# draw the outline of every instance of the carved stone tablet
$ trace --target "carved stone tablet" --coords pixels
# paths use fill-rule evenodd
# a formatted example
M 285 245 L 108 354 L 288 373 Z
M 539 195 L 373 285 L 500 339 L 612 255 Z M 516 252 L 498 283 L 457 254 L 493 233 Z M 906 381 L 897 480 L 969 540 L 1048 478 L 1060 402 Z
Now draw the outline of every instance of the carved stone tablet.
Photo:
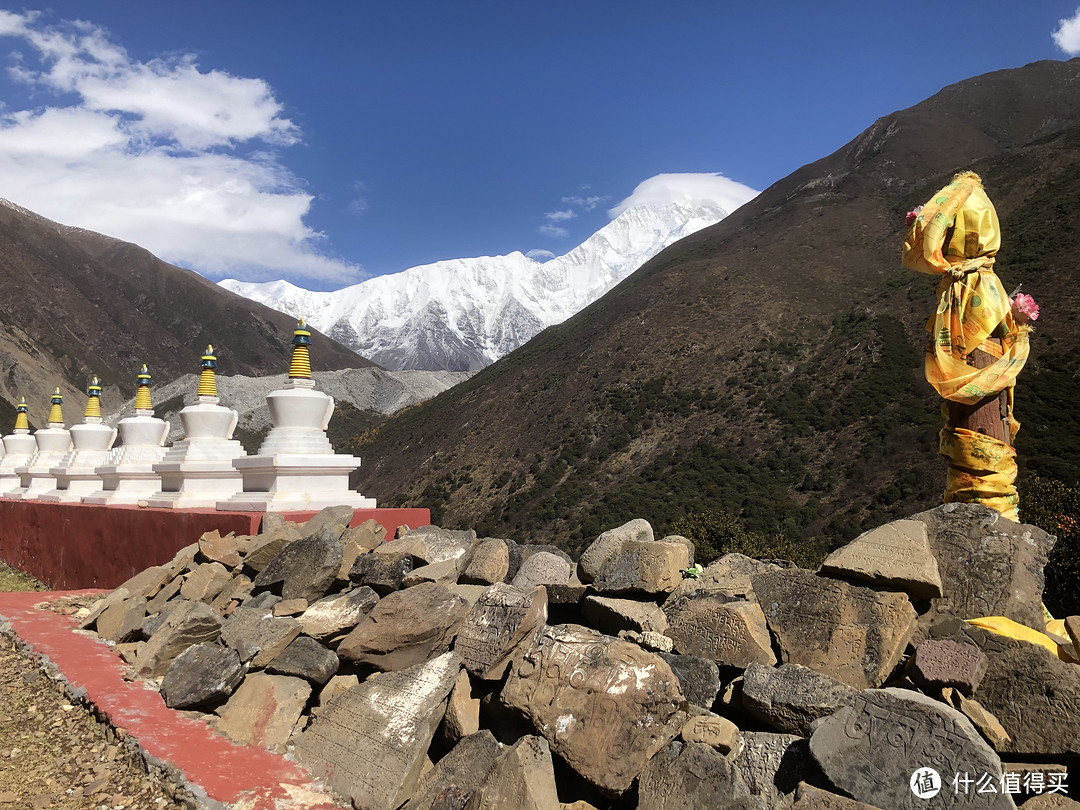
M 630 541 L 654 541 L 654 534 L 651 526 L 646 520 L 638 518 L 630 521 L 620 527 L 603 532 L 588 548 L 581 556 L 578 562 L 578 575 L 583 583 L 590 583 L 599 577 L 604 564 L 611 558 L 621 553 L 623 546 Z
M 510 807 L 519 810 L 556 810 L 560 807 L 557 792 L 550 749 L 546 740 L 536 736 L 526 736 L 498 756 L 488 777 L 482 786 L 473 796 L 467 806 L 469 810 L 505 810 Z
M 784 662 L 801 664 L 831 676 L 859 689 L 881 685 L 895 668 L 916 627 L 916 613 L 905 594 L 882 592 L 825 578 L 803 569 L 787 569 L 752 576 L 753 586 L 770 628 L 777 638 Z
M 987 656 L 976 646 L 945 639 L 924 641 L 917 647 L 911 666 L 911 677 L 923 689 L 940 689 L 947 686 L 958 689 L 970 697 L 983 679 L 988 666 Z
M 627 789 L 654 753 L 676 736 L 687 716 L 679 707 L 684 700 L 672 670 L 662 659 L 633 645 L 576 625 L 545 627 L 528 650 L 514 660 L 501 693 L 501 702 L 522 712 L 550 745 L 572 768 L 606 793 L 620 793 Z
M 253 667 L 262 667 L 286 648 L 300 634 L 300 625 L 296 620 L 288 617 L 274 617 L 269 608 L 253 608 L 239 607 L 225 622 L 221 630 L 222 641 L 231 648 L 237 651 L 242 661 L 250 661 Z
M 343 549 L 333 529 L 324 528 L 314 534 L 288 544 L 270 561 L 254 580 L 254 591 L 270 590 L 281 595 L 283 599 L 304 598 L 311 602 L 323 597 L 336 577 L 343 559 Z
M 644 810 L 723 810 L 728 808 L 753 806 L 741 802 L 750 798 L 750 791 L 739 773 L 727 759 L 710 746 L 696 742 L 686 743 L 672 742 L 655 755 L 641 774 L 639 781 L 639 809 Z
M 426 752 L 444 712 L 444 704 L 462 666 L 457 654 L 448 653 L 403 671 L 379 675 L 333 698 L 298 738 L 295 748 L 297 759 L 317 775 L 326 779 L 333 789 L 350 798 L 355 806 L 373 810 L 394 810 L 410 799 L 426 759 Z
M 917 520 L 898 520 L 871 530 L 857 537 L 851 542 L 830 554 L 821 567 L 821 572 L 856 578 L 897 590 L 904 590 L 916 600 L 942 596 L 942 585 L 937 562 L 931 550 L 925 522 Z
M 370 587 L 362 586 L 344 593 L 328 596 L 313 603 L 297 618 L 303 633 L 321 640 L 329 638 L 355 626 L 378 602 L 378 595 Z
M 689 702 L 706 709 L 712 709 L 720 689 L 719 671 L 717 665 L 713 660 L 691 655 L 662 653 L 658 655 L 668 663 L 679 682 L 681 691 Z
M 482 540 L 473 550 L 468 563 L 462 572 L 459 581 L 466 584 L 479 584 L 488 585 L 504 581 L 509 571 L 509 551 L 505 541 L 495 538 Z
M 512 584 L 516 587 L 524 589 L 531 589 L 539 585 L 565 585 L 570 579 L 573 572 L 573 565 L 561 557 L 546 551 L 542 551 L 533 554 L 523 561 L 521 566 L 513 579 Z
M 469 672 L 485 680 L 498 680 L 502 678 L 515 647 L 547 619 L 547 601 L 545 588 L 541 587 L 524 590 L 499 582 L 486 589 L 480 599 L 472 606 L 458 630 L 454 646 Z
M 664 633 L 668 627 L 668 620 L 662 609 L 654 603 L 635 600 L 591 595 L 586 597 L 582 606 L 583 616 L 587 624 L 609 635 L 615 635 L 624 630 Z
M 310 684 L 305 680 L 293 677 L 255 673 L 247 676 L 229 700 L 218 712 L 221 716 L 216 725 L 219 730 L 237 742 L 265 747 L 277 752 L 282 752 L 311 693 Z
M 670 593 L 683 579 L 682 573 L 691 563 L 691 551 L 686 544 L 675 541 L 631 540 L 624 543 L 619 552 L 606 560 L 593 583 L 594 588 L 599 592 L 620 593 L 636 592 L 650 594 Z
M 205 603 L 184 601 L 171 610 L 165 620 L 159 625 L 139 652 L 134 669 L 140 677 L 157 677 L 163 675 L 174 658 L 192 645 L 215 640 L 221 634 L 222 620 Z
M 677 652 L 708 658 L 723 666 L 745 667 L 752 662 L 773 665 L 776 660 L 764 614 L 758 604 L 744 600 L 730 601 L 726 595 L 698 592 L 664 604 L 664 611 L 668 619 L 667 635 L 673 638 Z
M 741 692 L 742 703 L 749 712 L 781 732 L 809 737 L 811 724 L 820 717 L 831 715 L 844 706 L 851 705 L 858 692 L 847 684 L 811 669 L 795 664 L 785 664 L 778 668 L 752 664 L 744 671 Z
M 820 771 L 812 756 L 807 742 L 804 738 L 794 735 L 747 731 L 742 733 L 742 745 L 737 755 L 733 758 L 733 765 L 741 774 L 752 794 L 766 800 L 768 808 L 778 808 L 788 806 L 799 783 L 805 781 L 820 783 L 822 779 Z
M 482 730 L 463 739 L 429 771 L 422 776 L 418 782 L 413 796 L 402 810 L 431 810 L 436 797 L 451 785 L 466 794 L 466 801 L 484 782 L 491 770 L 495 760 L 504 748 L 488 730 Z
M 941 795 L 947 795 L 948 807 L 999 808 L 1009 810 L 1015 806 L 1008 794 L 978 792 L 974 789 L 954 791 L 951 781 L 954 775 L 965 773 L 977 778 L 986 773 L 1000 792 L 1002 771 L 999 758 L 980 736 L 968 719 L 959 712 L 922 694 L 907 690 L 890 688 L 863 691 L 852 705 L 819 722 L 810 741 L 811 752 L 831 782 L 858 800 L 884 808 L 903 810 L 927 807 L 927 800 L 916 795 L 910 784 L 914 773 L 930 767 L 938 773 Z

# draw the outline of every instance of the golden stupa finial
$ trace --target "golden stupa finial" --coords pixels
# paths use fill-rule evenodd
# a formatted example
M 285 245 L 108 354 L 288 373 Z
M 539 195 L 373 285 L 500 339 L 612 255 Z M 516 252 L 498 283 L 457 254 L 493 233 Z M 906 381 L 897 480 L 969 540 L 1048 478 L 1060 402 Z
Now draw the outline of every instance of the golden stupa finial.
M 48 419 L 48 424 L 56 424 L 63 425 L 64 421 L 62 413 L 62 406 L 63 398 L 60 392 L 60 388 L 57 386 L 51 399 L 51 407 Z
M 28 408 L 25 397 L 21 397 L 20 402 L 16 407 L 17 414 L 15 424 L 15 431 L 29 431 L 28 416 L 27 418 Z
M 101 387 L 99 383 L 99 379 L 95 374 L 92 378 L 87 390 L 88 399 L 84 415 L 84 418 L 101 418 L 100 400 L 101 392 Z
M 202 371 L 200 377 L 197 393 L 198 396 L 217 397 L 216 379 L 215 372 L 217 365 L 213 344 L 209 344 L 204 354 L 201 359 L 201 365 Z
M 152 410 L 152 405 L 149 387 L 151 383 L 151 376 L 148 371 L 146 364 L 143 364 L 140 372 L 137 377 L 137 391 L 135 401 L 135 408 L 137 411 L 144 410 L 148 411 Z
M 293 346 L 292 356 L 288 375 L 290 379 L 311 379 L 312 375 L 310 366 L 309 347 L 311 340 L 311 332 L 306 326 L 306 319 L 301 317 L 298 327 L 294 330 L 292 342 Z

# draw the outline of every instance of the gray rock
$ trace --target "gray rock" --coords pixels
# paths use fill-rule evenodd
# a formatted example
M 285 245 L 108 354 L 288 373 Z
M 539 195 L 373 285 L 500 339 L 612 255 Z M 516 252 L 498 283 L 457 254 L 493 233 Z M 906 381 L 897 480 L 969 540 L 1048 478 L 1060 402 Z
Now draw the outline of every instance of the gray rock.
M 279 753 L 283 752 L 311 692 L 310 684 L 304 679 L 260 673 L 254 673 L 247 676 L 225 705 L 218 710 L 220 716 L 216 724 L 217 729 L 236 742 L 263 747 Z
M 889 809 L 920 808 L 926 806 L 926 799 L 918 797 L 910 787 L 913 774 L 931 767 L 938 773 L 941 793 L 949 807 L 979 807 L 1009 809 L 1016 807 L 1010 797 L 1001 793 L 954 792 L 948 782 L 957 773 L 988 774 L 999 789 L 1002 772 L 998 757 L 961 713 L 924 695 L 908 690 L 888 688 L 862 691 L 852 706 L 843 708 L 835 714 L 818 722 L 810 741 L 811 752 L 831 783 L 858 800 Z
M 345 660 L 372 665 L 384 670 L 403 670 L 441 654 L 449 649 L 459 626 L 468 610 L 465 600 L 449 591 L 446 587 L 433 583 L 426 583 L 409 589 L 392 593 L 383 598 L 353 630 L 338 644 L 337 653 Z
M 251 663 L 252 667 L 261 668 L 279 655 L 300 633 L 300 624 L 294 619 L 287 617 L 274 617 L 269 609 L 240 607 L 227 619 L 221 629 L 221 639 L 227 646 L 236 651 L 242 661 Z
M 750 713 L 769 724 L 779 732 L 809 737 L 812 723 L 821 717 L 829 716 L 845 706 L 851 706 L 859 691 L 840 681 L 811 669 L 795 664 L 785 664 L 778 668 L 751 663 L 743 674 L 741 697 L 744 706 Z
M 288 675 L 303 678 L 318 686 L 326 684 L 338 671 L 340 664 L 338 656 L 314 639 L 302 635 L 295 638 L 285 649 L 266 664 L 266 671 L 271 674 Z
M 1004 616 L 1040 631 L 1046 628 L 1041 606 L 1044 583 L 1043 570 L 1055 539 L 1037 527 L 1014 523 L 1002 517 L 997 511 L 981 505 L 949 503 L 911 518 L 925 523 L 931 548 L 937 561 L 943 585 L 943 597 L 932 600 L 930 610 L 920 618 L 918 640 L 922 639 L 931 626 L 948 617 L 964 619 L 986 616 Z
M 488 730 L 484 730 L 461 739 L 448 754 L 438 761 L 433 768 L 421 777 L 411 798 L 402 810 L 430 810 L 437 796 L 447 788 L 455 788 L 465 793 L 465 802 L 485 781 L 503 747 Z
M 721 753 L 726 754 L 739 746 L 740 742 L 740 730 L 736 724 L 724 717 L 710 713 L 704 713 L 690 718 L 682 728 L 680 735 L 684 742 L 691 743 L 697 742 L 708 745 Z
M 741 775 L 726 758 L 711 747 L 701 743 L 682 743 L 673 741 L 652 757 L 639 779 L 639 810 L 745 810 L 753 807 L 751 794 Z
M 731 601 L 726 595 L 706 592 L 696 592 L 665 603 L 663 609 L 669 624 L 667 631 L 679 652 L 708 658 L 723 666 L 744 667 L 753 662 L 769 665 L 777 663 L 764 613 L 757 603 L 744 600 Z
M 547 599 L 544 587 L 535 587 L 528 591 L 501 582 L 489 587 L 468 612 L 458 629 L 454 649 L 462 658 L 465 668 L 471 673 L 484 680 L 500 680 L 516 647 L 547 620 Z
M 970 697 L 978 687 L 986 672 L 989 662 L 986 655 L 976 646 L 947 639 L 925 641 L 918 646 L 911 662 L 911 677 L 923 690 L 939 690 L 946 687 L 957 689 Z
M 408 588 L 426 582 L 433 582 L 445 585 L 457 584 L 458 578 L 458 560 L 451 559 L 425 565 L 415 568 L 403 578 L 403 587 Z
M 232 583 L 232 572 L 219 562 L 213 562 L 200 565 L 186 578 L 180 589 L 180 593 L 185 599 L 209 603 Z
M 565 625 L 544 628 L 529 648 L 514 659 L 499 697 L 502 703 L 524 714 L 551 746 L 573 769 L 606 793 L 620 793 L 627 789 L 654 754 L 676 736 L 687 715 L 679 708 L 684 700 L 674 675 L 662 659 L 633 645 L 579 626 Z
M 597 538 L 581 556 L 578 562 L 578 575 L 583 583 L 590 583 L 599 577 L 604 564 L 612 557 L 621 553 L 624 543 L 631 541 L 654 541 L 652 526 L 645 520 L 637 518 L 617 528 L 609 530 L 601 534 Z
M 281 595 L 282 599 L 305 598 L 311 603 L 322 597 L 334 581 L 341 566 L 344 551 L 333 530 L 324 528 L 314 534 L 288 544 L 266 565 L 253 582 L 253 591 L 270 590 Z
M 265 567 L 286 545 L 299 539 L 303 536 L 300 528 L 297 524 L 289 522 L 278 523 L 274 522 L 273 528 L 265 529 L 261 534 L 251 539 L 248 549 L 243 560 L 244 567 L 255 573 L 261 572 Z
M 817 576 L 802 568 L 761 573 L 751 577 L 754 589 L 785 663 L 797 663 L 831 676 L 856 688 L 878 687 L 892 674 L 916 628 L 916 613 L 905 594 L 881 592 Z
M 656 652 L 671 653 L 674 648 L 674 643 L 670 637 L 654 631 L 639 632 L 630 630 L 622 630 L 617 633 L 618 638 L 632 642 L 649 651 Z
M 379 597 L 370 587 L 362 586 L 343 593 L 325 597 L 310 605 L 297 619 L 304 634 L 320 640 L 326 640 L 355 626 L 377 604 Z
M 569 581 L 573 571 L 573 565 L 564 559 L 548 552 L 538 552 L 525 559 L 512 582 L 512 586 L 523 589 L 531 589 L 540 585 L 564 585 Z
M 493 538 L 480 541 L 473 550 L 467 564 L 459 577 L 459 581 L 466 584 L 478 584 L 489 585 L 505 581 L 508 573 L 510 560 L 508 547 L 505 541 L 498 539 Z
M 384 552 L 380 550 L 379 554 L 374 552 L 358 555 L 348 575 L 350 581 L 359 585 L 366 585 L 382 596 L 402 588 L 405 576 L 413 570 L 413 556 L 406 552 Z M 384 548 L 391 548 L 397 541 L 385 545 Z
M 325 507 L 301 526 L 302 535 L 306 537 L 316 534 L 325 529 L 329 530 L 334 536 L 339 541 L 352 520 L 354 512 L 353 507 L 345 505 L 339 505 Z
M 184 601 L 178 605 L 156 629 L 139 653 L 134 668 L 139 677 L 149 678 L 163 675 L 171 662 L 181 653 L 192 645 L 215 640 L 221 634 L 222 620 L 205 603 Z
M 467 810 L 503 810 L 508 807 L 523 810 L 559 810 L 560 806 L 549 745 L 543 737 L 526 736 L 498 756 L 495 761 L 487 779 L 479 789 L 473 793 L 469 802 L 466 806 Z
M 800 736 L 747 731 L 742 734 L 742 748 L 733 760 L 733 765 L 741 774 L 752 794 L 765 800 L 769 808 L 791 807 L 798 784 L 803 781 L 821 782 L 821 772 L 815 763 L 806 740 Z
M 184 575 L 180 574 L 175 577 L 163 586 L 153 598 L 146 603 L 146 611 L 148 615 L 152 615 L 162 612 L 166 603 L 174 597 L 178 595 L 184 581 Z
M 658 605 L 652 602 L 644 602 L 636 600 L 591 595 L 586 597 L 582 606 L 582 615 L 586 624 L 608 635 L 618 635 L 620 631 L 653 632 L 663 634 L 668 628 L 667 617 Z
M 427 751 L 444 711 L 443 705 L 455 682 L 461 665 L 459 657 L 450 653 L 400 672 L 382 674 L 340 694 L 329 702 L 296 741 L 296 758 L 317 776 L 326 780 L 334 790 L 350 799 L 355 806 L 373 810 L 394 810 L 410 799 L 416 789 Z
M 608 557 L 602 565 L 592 584 L 596 591 L 610 593 L 635 593 L 656 594 L 671 593 L 683 580 L 682 571 L 690 565 L 692 558 L 691 550 L 682 541 L 628 540 L 623 543 L 619 552 Z
M 882 810 L 875 807 L 808 784 L 804 782 L 799 784 L 795 794 L 796 802 L 791 810 Z
M 211 601 L 210 606 L 217 612 L 223 614 L 229 607 L 230 603 L 235 602 L 234 608 L 246 602 L 250 597 L 253 583 L 247 576 L 240 574 L 233 577 L 229 584 Z
M 678 584 L 667 600 L 666 605 L 686 596 L 696 593 L 704 593 L 725 596 L 729 601 L 740 600 L 756 601 L 750 576 L 770 571 L 784 570 L 784 567 L 774 563 L 755 559 L 741 554 L 731 553 L 722 556 L 707 566 L 697 578 L 688 577 Z
M 915 599 L 927 599 L 942 596 L 942 584 L 937 562 L 932 554 L 925 522 L 918 520 L 897 520 L 864 533 L 831 554 L 820 567 L 822 573 L 854 578 L 895 590 L 902 590 Z
M 715 703 L 720 689 L 718 665 L 712 660 L 692 655 L 659 653 L 660 657 L 669 665 L 679 682 L 681 691 L 689 702 L 706 709 L 711 709 Z
M 353 564 L 358 556 L 380 547 L 385 541 L 386 530 L 373 519 L 369 519 L 360 525 L 346 529 L 340 539 L 343 549 L 343 560 L 337 576 L 338 580 L 347 580 Z
M 190 647 L 175 658 L 166 670 L 161 686 L 161 694 L 167 706 L 174 709 L 195 709 L 208 707 L 223 701 L 233 693 L 244 677 L 245 669 L 235 651 L 217 644 L 201 643 Z
M 103 611 L 98 618 L 96 624 L 98 634 L 104 639 L 117 643 L 121 643 L 135 639 L 146 617 L 147 600 L 144 596 L 135 595 L 120 601 L 116 602 Z
M 380 548 L 392 549 L 395 553 L 406 552 L 413 556 L 418 563 L 423 565 L 461 558 L 477 540 L 474 530 L 459 531 L 442 529 L 433 525 L 410 530 L 393 542 Z

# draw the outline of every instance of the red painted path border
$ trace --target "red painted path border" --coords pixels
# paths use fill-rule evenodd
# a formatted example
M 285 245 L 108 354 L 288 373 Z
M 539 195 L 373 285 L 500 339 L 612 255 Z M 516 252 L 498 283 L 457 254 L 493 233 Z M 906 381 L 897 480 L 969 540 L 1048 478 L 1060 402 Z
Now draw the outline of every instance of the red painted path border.
M 44 656 L 55 665 L 71 688 L 82 691 L 115 728 L 123 729 L 149 756 L 172 765 L 183 774 L 189 788 L 202 798 L 242 810 L 339 810 L 342 806 L 318 788 L 305 770 L 281 756 L 257 747 L 237 745 L 204 724 L 167 708 L 159 693 L 139 683 L 123 680 L 124 664 L 104 642 L 76 631 L 74 619 L 34 605 L 88 592 L 84 591 L 0 593 L 0 616 L 33 652 Z

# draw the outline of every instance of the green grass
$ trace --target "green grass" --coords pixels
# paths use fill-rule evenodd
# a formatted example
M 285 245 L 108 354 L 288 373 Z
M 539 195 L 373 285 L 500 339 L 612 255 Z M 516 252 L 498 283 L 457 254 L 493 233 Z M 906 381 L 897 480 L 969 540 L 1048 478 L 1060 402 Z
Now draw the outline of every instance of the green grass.
M 12 568 L 4 561 L 0 559 L 0 592 L 42 591 L 46 588 L 34 579 Z

